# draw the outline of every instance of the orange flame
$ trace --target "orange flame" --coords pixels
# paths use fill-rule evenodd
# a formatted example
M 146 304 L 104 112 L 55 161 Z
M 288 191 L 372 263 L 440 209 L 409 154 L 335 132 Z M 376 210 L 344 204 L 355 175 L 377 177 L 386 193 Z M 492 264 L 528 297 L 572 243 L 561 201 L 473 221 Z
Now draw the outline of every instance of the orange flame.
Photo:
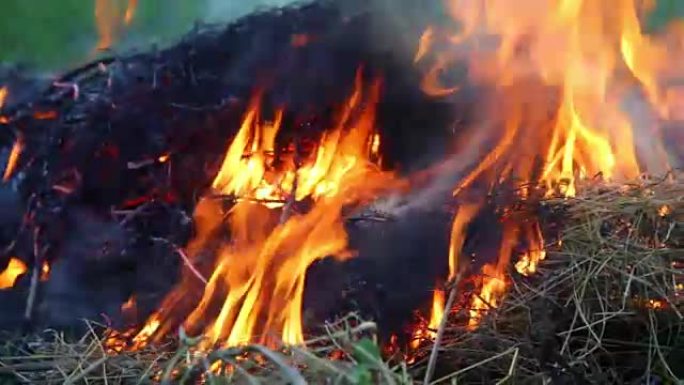
M 27 266 L 20 260 L 16 258 L 11 258 L 5 270 L 0 273 L 0 289 L 5 289 L 13 287 L 18 277 L 23 274 L 27 271 Z
M 5 86 L 1 87 L 0 88 L 0 109 L 2 109 L 6 101 L 7 97 L 9 93 L 7 87 L 3 87 Z
M 40 280 L 43 281 L 47 281 L 49 278 L 51 269 L 49 263 L 46 261 L 42 263 L 41 270 Z
M 18 138 L 14 144 L 10 153 L 6 167 L 3 176 L 3 181 L 8 181 L 12 176 L 17 166 L 19 158 L 23 149 L 22 143 Z
M 468 325 L 469 329 L 474 329 L 478 326 L 484 315 L 488 310 L 497 307 L 500 296 L 503 295 L 506 289 L 506 283 L 502 273 L 498 271 L 498 266 L 488 264 L 483 266 L 482 272 L 483 274 L 483 284 L 479 295 L 475 295 L 472 300 Z
M 665 36 L 647 36 L 641 29 L 639 17 L 650 6 L 642 1 L 525 0 L 517 3 L 501 0 L 448 0 L 449 12 L 461 25 L 459 33 L 446 39 L 453 43 L 453 51 L 436 52 L 433 65 L 425 76 L 425 84 L 434 85 L 438 75 L 460 61 L 470 63 L 469 75 L 474 82 L 491 86 L 504 92 L 501 97 L 511 97 L 510 92 L 515 92 L 515 105 L 535 105 L 538 109 L 521 111 L 517 108 L 504 108 L 496 113 L 506 122 L 506 130 L 497 148 L 474 176 L 503 161 L 515 165 L 522 157 L 539 156 L 545 161 L 541 178 L 551 192 L 573 197 L 578 179 L 601 174 L 604 178 L 621 180 L 635 177 L 641 172 L 662 173 L 671 167 L 662 139 L 658 119 L 667 119 L 684 96 L 672 81 L 683 74 L 678 64 L 684 56 L 684 28 L 670 28 Z M 436 29 L 429 27 L 423 36 L 416 58 L 424 60 Z M 542 98 L 536 96 L 543 88 L 533 88 L 535 82 L 557 91 L 557 98 L 550 94 Z M 433 95 L 446 94 L 455 89 L 428 86 L 425 91 Z M 530 145 L 520 152 L 512 143 L 520 144 L 522 136 L 527 137 Z M 521 174 L 519 169 L 516 176 L 524 180 L 530 180 L 529 171 Z M 544 117 L 548 108 L 555 111 L 552 121 Z M 484 40 L 488 36 L 495 36 L 500 40 Z
M 126 25 L 130 25 L 133 21 L 138 4 L 138 0 L 128 0 L 128 2 L 124 17 L 124 22 Z
M 133 22 L 137 8 L 138 0 L 128 0 L 124 10 L 121 0 L 95 0 L 95 18 L 99 39 L 97 46 L 97 50 L 105 50 L 111 47 L 116 41 L 123 30 L 124 26 L 128 26 Z
M 445 28 L 428 27 L 420 38 L 415 60 L 421 64 L 430 63 L 423 79 L 422 88 L 429 96 L 442 97 L 458 91 L 458 87 L 441 85 L 441 76 L 461 63 L 468 64 L 468 80 L 490 90 L 488 103 L 484 104 L 487 119 L 466 141 L 482 149 L 482 158 L 454 189 L 457 196 L 477 182 L 493 185 L 508 180 L 517 181 L 520 186 L 520 197 L 525 200 L 530 193 L 529 185 L 540 185 L 546 188 L 546 195 L 576 196 L 579 181 L 599 175 L 604 179 L 617 181 L 635 178 L 642 172 L 663 173 L 672 167 L 673 158 L 668 154 L 664 141 L 667 120 L 684 120 L 677 110 L 684 105 L 684 93 L 677 82 L 684 74 L 679 64 L 684 57 L 684 23 L 676 23 L 660 35 L 649 36 L 643 33 L 639 17 L 653 8 L 654 1 L 628 0 L 526 0 L 514 2 L 506 0 L 447 0 L 447 11 L 458 26 L 458 33 L 448 36 Z M 497 306 L 506 286 L 506 273 L 515 245 L 527 244 L 527 250 L 519 256 L 514 268 L 522 275 L 533 275 L 546 254 L 539 222 L 530 221 L 523 223 L 506 223 L 497 263 L 484 265 L 481 291 L 471 302 L 470 327 L 475 327 L 487 309 Z M 452 276 L 458 263 L 454 250 L 460 250 L 462 227 L 471 220 L 471 214 L 454 217 L 449 265 Z M 435 41 L 449 42 L 450 46 L 443 50 Z M 667 215 L 661 207 L 659 215 Z
M 307 270 L 312 263 L 328 256 L 347 258 L 352 255 L 347 249 L 347 238 L 342 219 L 342 208 L 370 200 L 381 190 L 387 187 L 391 177 L 380 172 L 370 159 L 379 145 L 379 138 L 374 134 L 375 106 L 379 97 L 379 81 L 372 85 L 367 96 L 359 70 L 354 91 L 341 110 L 334 128 L 323 135 L 316 149 L 310 154 L 284 154 L 275 161 L 276 138 L 282 123 L 283 110 L 276 111 L 273 121 L 262 121 L 258 96 L 250 104 L 238 133 L 231 144 L 212 186 L 215 193 L 237 197 L 237 203 L 226 213 L 215 200 L 203 199 L 194 212 L 198 225 L 198 235 L 189 246 L 189 255 L 195 255 L 204 249 L 214 230 L 225 225 L 231 230 L 231 242 L 220 249 L 215 267 L 204 290 L 202 299 L 185 321 L 188 330 L 203 329 L 209 344 L 238 345 L 253 341 L 273 345 L 278 343 L 295 344 L 303 342 L 302 319 L 302 304 Z M 163 335 L 170 326 L 164 322 L 172 312 L 184 289 L 183 284 L 163 302 L 161 313 L 152 317 L 138 337 L 140 342 L 152 335 Z M 288 202 L 311 198 L 316 204 L 305 214 L 296 213 Z M 223 304 L 216 310 L 217 301 Z

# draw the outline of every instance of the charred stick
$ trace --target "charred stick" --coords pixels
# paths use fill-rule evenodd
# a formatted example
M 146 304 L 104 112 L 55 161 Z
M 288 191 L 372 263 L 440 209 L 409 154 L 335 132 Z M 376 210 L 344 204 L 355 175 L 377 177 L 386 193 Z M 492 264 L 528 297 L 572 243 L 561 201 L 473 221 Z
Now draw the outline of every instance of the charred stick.
M 33 235 L 33 246 L 34 262 L 31 277 L 29 293 L 27 299 L 24 316 L 27 325 L 31 324 L 33 310 L 40 280 L 40 276 L 42 264 L 42 254 L 38 244 L 39 228 L 35 228 Z
M 163 243 L 170 247 L 180 256 L 184 263 L 193 274 L 201 281 L 206 285 L 209 281 L 199 272 L 185 252 L 182 249 L 171 242 L 163 238 L 155 237 L 151 237 L 151 240 Z

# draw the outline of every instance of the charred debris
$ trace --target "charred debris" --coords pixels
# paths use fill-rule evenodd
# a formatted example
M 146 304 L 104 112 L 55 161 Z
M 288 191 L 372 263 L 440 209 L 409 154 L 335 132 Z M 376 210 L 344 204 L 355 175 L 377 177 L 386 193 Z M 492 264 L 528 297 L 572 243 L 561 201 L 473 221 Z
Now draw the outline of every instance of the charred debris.
M 53 327 L 82 330 L 84 318 L 115 327 L 144 321 L 176 281 L 183 264 L 182 248 L 193 235 L 192 211 L 199 196 L 207 188 L 254 92 L 261 91 L 265 106 L 285 106 L 287 112 L 281 141 L 314 139 L 331 119 L 332 107 L 350 91 L 357 69 L 362 66 L 366 79 L 381 77 L 383 85 L 377 120 L 384 139 L 381 149 L 386 167 L 407 171 L 420 167 L 444 150 L 444 139 L 452 134 L 451 123 L 464 117 L 467 109 L 433 100 L 420 92 L 420 79 L 410 60 L 411 47 L 403 47 L 401 41 L 374 41 L 375 26 L 369 13 L 345 14 L 333 3 L 319 2 L 252 14 L 227 26 L 199 25 L 172 47 L 122 55 L 110 54 L 47 81 L 16 73 L 5 76 L 9 94 L 0 125 L 1 164 L 13 168 L 0 187 L 0 271 L 15 257 L 27 267 L 12 289 L 0 291 L 5 309 L 0 317 L 0 327 L 7 330 Z M 435 274 L 444 269 L 443 257 L 425 258 L 425 254 L 445 255 L 446 250 L 450 214 L 437 203 L 432 212 L 428 210 L 410 218 L 391 218 L 375 213 L 349 219 L 351 243 L 359 249 L 359 257 L 347 263 L 325 261 L 312 267 L 305 301 L 319 320 L 350 308 L 361 309 L 392 329 L 398 329 L 429 296 Z M 122 314 L 121 307 L 133 294 L 138 302 L 134 318 Z M 47 265 L 50 274 L 40 274 Z M 11 161 L 13 151 L 20 156 Z

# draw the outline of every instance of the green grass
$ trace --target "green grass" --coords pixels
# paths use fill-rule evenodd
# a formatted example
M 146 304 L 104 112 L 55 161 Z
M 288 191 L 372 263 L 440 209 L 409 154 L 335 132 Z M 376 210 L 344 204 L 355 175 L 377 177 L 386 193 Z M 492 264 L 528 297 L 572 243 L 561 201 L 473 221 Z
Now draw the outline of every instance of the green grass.
M 22 62 L 42 69 L 64 67 L 91 58 L 98 39 L 94 16 L 95 0 L 4 0 L 0 12 L 0 62 Z M 155 42 L 163 42 L 185 33 L 199 16 L 203 0 L 140 0 L 135 20 L 118 46 L 120 48 L 132 45 L 145 45 Z M 125 5 L 125 0 L 110 0 L 120 2 Z
M 3 0 L 0 9 L 0 62 L 20 62 L 42 69 L 64 68 L 91 58 L 98 39 L 94 19 L 94 10 L 95 0 Z M 140 0 L 136 19 L 116 48 L 123 49 L 133 46 L 145 47 L 154 42 L 166 43 L 173 40 L 188 31 L 195 20 L 210 17 L 214 20 L 221 18 L 216 15 L 208 15 L 208 4 L 213 1 L 239 2 L 225 8 L 239 13 L 247 10 L 258 4 L 274 3 L 271 0 Z M 644 22 L 647 31 L 657 32 L 674 19 L 684 17 L 684 0 L 658 0 L 657 7 Z M 126 0 L 110 0 L 125 4 Z

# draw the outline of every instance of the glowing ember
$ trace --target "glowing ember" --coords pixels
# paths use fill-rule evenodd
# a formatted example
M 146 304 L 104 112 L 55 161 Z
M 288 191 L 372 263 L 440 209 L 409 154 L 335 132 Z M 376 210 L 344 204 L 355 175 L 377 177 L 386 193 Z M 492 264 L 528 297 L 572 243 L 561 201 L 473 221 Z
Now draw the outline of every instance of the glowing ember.
M 663 309 L 665 306 L 665 302 L 661 300 L 659 300 L 649 299 L 646 304 L 646 307 L 650 308 L 648 309 L 658 310 Z
M 123 305 L 122 303 L 121 309 L 123 313 L 134 311 L 134 310 L 136 306 L 136 300 L 134 295 L 132 295 Z
M 21 153 L 23 149 L 23 145 L 19 139 L 17 139 L 14 144 L 10 153 L 5 170 L 3 176 L 3 181 L 8 181 L 12 176 L 17 166 L 18 161 Z
M 15 258 L 11 258 L 5 270 L 0 273 L 0 289 L 5 289 L 13 287 L 18 277 L 23 274 L 27 271 L 27 266 L 20 260 Z
M 6 101 L 6 99 L 8 95 L 8 91 L 7 87 L 0 87 L 0 109 L 2 109 Z
M 660 217 L 664 217 L 670 214 L 671 212 L 671 208 L 667 205 L 662 205 L 658 210 L 658 214 Z
M 42 263 L 41 270 L 40 280 L 44 282 L 45 280 L 46 282 L 49 278 L 50 272 L 50 266 L 48 262 L 46 261 Z
M 198 235 L 188 247 L 190 257 L 199 254 L 215 229 L 228 225 L 232 237 L 231 242 L 220 249 L 216 265 L 209 279 L 200 302 L 187 318 L 184 326 L 189 330 L 203 329 L 208 344 L 240 345 L 252 341 L 272 345 L 280 343 L 295 344 L 303 342 L 301 311 L 307 269 L 314 262 L 328 256 L 346 258 L 352 256 L 347 250 L 347 238 L 341 214 L 344 207 L 373 199 L 379 191 L 390 186 L 391 177 L 380 172 L 371 159 L 379 144 L 379 137 L 374 134 L 375 106 L 379 97 L 379 82 L 375 82 L 365 94 L 360 70 L 357 75 L 354 91 L 343 107 L 332 130 L 324 133 L 316 149 L 310 154 L 284 154 L 275 161 L 276 137 L 282 124 L 283 110 L 276 111 L 272 121 L 261 120 L 259 97 L 255 97 L 245 114 L 241 128 L 231 144 L 212 186 L 215 194 L 234 196 L 238 202 L 226 213 L 218 202 L 209 198 L 202 200 L 194 213 L 198 224 Z M 184 291 L 183 283 L 164 300 L 161 312 L 152 317 L 137 338 L 141 342 L 153 335 L 163 336 L 172 325 L 163 321 L 172 317 L 174 308 Z M 316 203 L 305 214 L 297 214 L 288 204 L 293 198 L 298 201 L 309 197 Z M 214 306 L 222 302 L 217 315 Z M 188 275 L 184 280 L 194 279 Z

